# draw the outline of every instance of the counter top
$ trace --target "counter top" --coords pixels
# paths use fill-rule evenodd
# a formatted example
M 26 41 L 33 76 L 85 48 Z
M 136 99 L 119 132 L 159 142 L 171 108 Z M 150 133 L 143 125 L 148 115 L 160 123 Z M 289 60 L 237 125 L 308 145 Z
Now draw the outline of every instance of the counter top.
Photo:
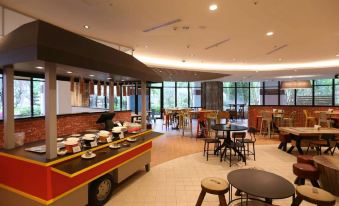
M 140 149 L 144 145 L 151 141 L 155 138 L 161 135 L 161 133 L 155 132 L 151 132 L 146 134 L 140 135 L 136 137 L 137 141 L 133 142 L 128 142 L 130 146 L 123 146 L 122 143 L 127 141 L 125 140 L 120 142 L 121 147 L 117 149 L 112 149 L 107 146 L 101 149 L 94 152 L 97 155 L 91 159 L 84 159 L 80 157 L 74 158 L 68 161 L 62 162 L 54 166 L 53 165 L 53 170 L 58 172 L 67 176 L 74 176 L 81 171 L 82 172 L 87 169 L 90 169 L 98 164 L 103 163 L 111 159 L 111 158 L 115 158 L 130 151 L 134 150 L 140 147 Z
M 60 162 L 64 161 L 80 156 L 86 152 L 86 150 L 84 150 L 81 152 L 73 154 L 67 154 L 63 156 L 59 156 L 56 158 L 50 160 L 46 159 L 46 155 L 44 153 L 42 154 L 26 151 L 25 152 L 25 148 L 26 148 L 43 145 L 45 144 L 45 143 L 44 139 L 43 141 L 39 141 L 31 143 L 26 144 L 23 146 L 13 149 L 9 150 L 1 149 L 0 151 L 0 155 L 8 156 L 25 161 L 41 165 L 48 166 L 56 164 Z M 114 142 L 118 142 L 123 141 L 129 137 L 136 137 L 147 134 L 152 133 L 152 130 L 144 130 L 137 134 L 126 134 L 124 139 L 116 141 Z M 105 144 L 98 143 L 98 146 L 94 148 L 87 148 L 93 151 L 95 151 L 108 146 L 108 145 L 112 143 L 103 143 Z M 69 136 L 64 136 L 67 137 Z

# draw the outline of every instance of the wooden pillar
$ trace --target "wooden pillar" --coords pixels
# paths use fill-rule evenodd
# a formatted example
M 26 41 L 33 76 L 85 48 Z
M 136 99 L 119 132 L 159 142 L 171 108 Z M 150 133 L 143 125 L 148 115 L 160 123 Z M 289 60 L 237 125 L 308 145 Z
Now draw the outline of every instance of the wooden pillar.
M 45 63 L 45 118 L 45 123 L 46 145 L 46 158 L 48 159 L 52 159 L 57 157 L 57 127 L 56 104 L 56 64 L 52 63 Z
M 210 82 L 202 82 L 201 87 L 201 102 L 202 108 L 207 109 L 218 110 L 222 111 L 223 109 L 223 83 L 218 81 L 212 81 Z
M 145 129 L 146 129 L 146 118 L 147 114 L 146 107 L 146 81 L 142 81 L 141 84 L 141 94 L 142 96 L 141 101 L 142 99 L 141 104 L 141 120 L 142 128 Z
M 115 82 L 111 81 L 109 83 L 109 90 L 110 88 L 109 95 L 109 112 L 114 112 L 114 94 L 115 96 L 114 91 L 114 83 Z
M 11 149 L 15 147 L 15 143 L 14 134 L 15 130 L 14 119 L 14 70 L 12 65 L 8 65 L 10 66 L 5 66 L 3 70 L 3 81 L 4 103 L 3 107 L 4 115 L 4 146 L 5 149 Z

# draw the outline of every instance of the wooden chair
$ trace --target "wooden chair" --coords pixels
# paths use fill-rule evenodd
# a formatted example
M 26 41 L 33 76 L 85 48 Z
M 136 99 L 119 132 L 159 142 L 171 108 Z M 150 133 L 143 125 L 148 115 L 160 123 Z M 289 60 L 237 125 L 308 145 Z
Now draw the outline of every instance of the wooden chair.
M 225 119 L 226 123 L 230 118 L 230 112 L 228 111 L 221 111 L 217 113 L 217 119 L 216 123 L 219 124 L 220 124 L 222 119 Z
M 207 155 L 206 156 L 206 160 L 208 161 L 209 154 L 211 154 L 208 152 L 213 151 L 212 155 L 213 154 L 214 154 L 215 149 L 221 145 L 221 141 L 220 140 L 216 138 L 211 138 L 209 137 L 204 139 L 204 145 L 203 156 Z M 210 144 L 213 144 L 214 145 L 213 150 L 210 150 L 209 147 Z
M 284 117 L 282 121 L 283 122 L 283 126 L 287 126 L 292 127 L 294 126 L 295 118 L 297 113 L 298 112 L 294 111 L 288 116 L 290 117 Z
M 327 112 L 320 112 L 319 114 L 318 121 L 318 125 L 322 126 L 326 125 L 325 126 L 329 128 L 333 125 L 331 125 L 331 121 L 328 117 L 328 116 Z
M 304 109 L 303 111 L 305 118 L 305 127 L 309 127 L 308 126 L 310 122 L 313 123 L 312 127 L 315 123 L 316 125 L 316 118 L 314 116 L 310 116 L 308 111 Z
M 211 129 L 212 125 L 212 121 L 213 121 L 215 125 L 217 123 L 218 111 L 214 111 L 210 113 L 207 113 L 206 115 L 207 121 L 208 135 L 211 136 L 213 135 L 211 135 L 212 131 Z

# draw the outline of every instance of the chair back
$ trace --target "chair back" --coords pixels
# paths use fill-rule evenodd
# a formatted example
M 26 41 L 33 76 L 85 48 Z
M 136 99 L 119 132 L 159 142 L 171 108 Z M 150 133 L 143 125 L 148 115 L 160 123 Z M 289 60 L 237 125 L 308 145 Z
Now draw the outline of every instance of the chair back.
M 250 129 L 249 127 L 247 131 L 251 138 L 251 140 L 255 142 L 256 141 L 258 140 L 255 138 L 255 134 L 257 131 L 257 129 L 253 127 L 250 127 Z
M 269 111 L 263 111 L 262 114 L 262 119 L 268 120 L 272 120 L 272 113 Z
M 246 138 L 246 132 L 234 132 L 232 135 L 233 139 L 242 139 Z
M 320 112 L 319 114 L 318 125 L 321 125 L 321 123 L 327 123 L 328 117 L 327 112 Z
M 305 118 L 308 118 L 309 115 L 307 110 L 304 109 L 303 112 L 305 116 Z

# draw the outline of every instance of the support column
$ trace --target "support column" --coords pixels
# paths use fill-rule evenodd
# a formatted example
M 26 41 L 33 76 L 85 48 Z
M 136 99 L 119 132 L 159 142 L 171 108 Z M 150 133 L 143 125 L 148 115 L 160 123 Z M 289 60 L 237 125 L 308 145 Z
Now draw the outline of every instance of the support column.
M 110 86 L 110 89 L 111 90 L 113 90 L 108 93 L 110 93 L 109 98 L 109 112 L 114 112 L 114 87 L 114 83 L 110 82 L 110 85 L 112 84 L 113 86 Z
M 14 137 L 15 127 L 14 122 L 15 124 L 14 117 L 14 72 L 13 65 L 8 65 L 10 66 L 5 66 L 3 70 L 3 81 L 4 103 L 3 107 L 4 115 L 4 146 L 5 149 L 13 149 L 15 146 L 15 141 Z
M 145 129 L 146 129 L 146 118 L 147 114 L 146 109 L 146 81 L 141 81 L 141 93 L 142 97 L 141 100 L 142 98 L 141 105 L 141 120 L 142 128 Z
M 48 159 L 52 159 L 57 157 L 57 131 L 56 100 L 56 64 L 52 63 L 47 63 L 46 61 L 45 66 L 45 120 L 45 124 L 46 146 L 46 158 Z

